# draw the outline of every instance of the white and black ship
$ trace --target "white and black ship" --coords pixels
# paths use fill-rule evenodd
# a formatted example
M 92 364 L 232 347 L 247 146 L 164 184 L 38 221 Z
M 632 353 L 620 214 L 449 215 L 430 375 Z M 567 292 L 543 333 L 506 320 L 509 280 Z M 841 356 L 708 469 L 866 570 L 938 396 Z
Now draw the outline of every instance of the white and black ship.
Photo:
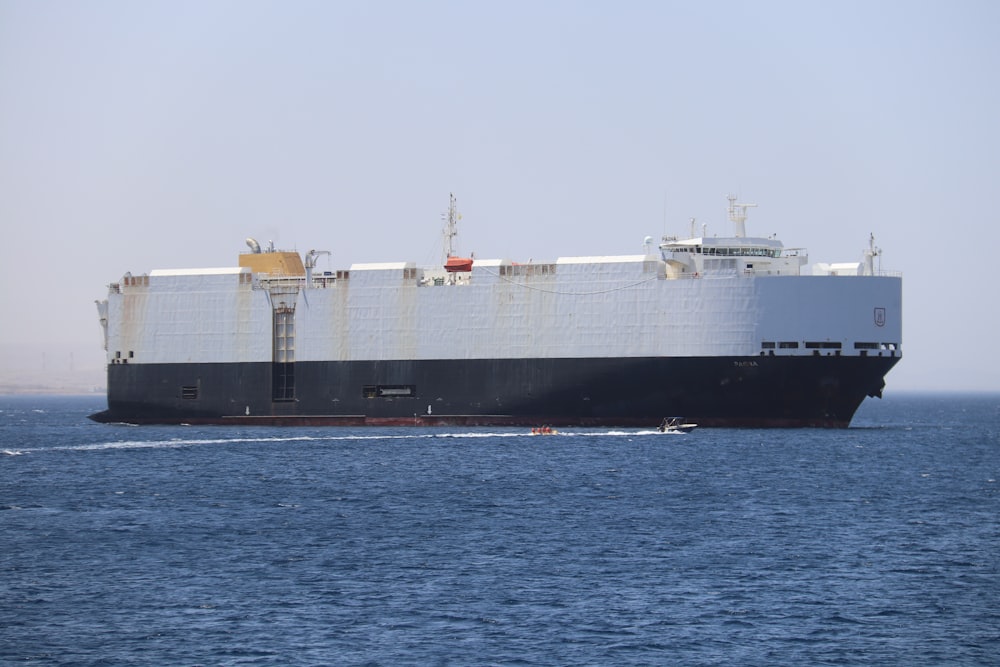
M 91 417 L 100 422 L 325 425 L 492 425 L 657 426 L 666 414 L 681 414 L 702 426 L 846 427 L 864 398 L 881 396 L 885 375 L 901 358 L 902 278 L 877 271 L 873 239 L 860 262 L 809 266 L 805 251 L 785 249 L 779 240 L 745 236 L 746 206 L 730 198 L 731 237 L 710 236 L 666 237 L 656 246 L 649 238 L 642 255 L 566 257 L 544 262 L 456 257 L 450 250 L 457 218 L 453 197 L 445 225 L 446 262 L 427 268 L 411 262 L 356 264 L 342 270 L 318 271 L 316 250 L 305 254 L 261 248 L 253 239 L 235 267 L 197 270 L 155 270 L 143 275 L 126 274 L 98 304 L 107 353 L 108 409 Z

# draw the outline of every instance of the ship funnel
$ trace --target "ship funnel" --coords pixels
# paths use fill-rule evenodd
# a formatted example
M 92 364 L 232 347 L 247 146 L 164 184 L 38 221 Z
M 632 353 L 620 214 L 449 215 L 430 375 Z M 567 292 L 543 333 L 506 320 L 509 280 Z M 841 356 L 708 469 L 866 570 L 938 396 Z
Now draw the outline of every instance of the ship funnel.
M 261 250 L 260 245 L 255 239 L 248 237 L 245 242 L 247 246 L 251 249 L 252 253 L 256 254 L 260 254 Z

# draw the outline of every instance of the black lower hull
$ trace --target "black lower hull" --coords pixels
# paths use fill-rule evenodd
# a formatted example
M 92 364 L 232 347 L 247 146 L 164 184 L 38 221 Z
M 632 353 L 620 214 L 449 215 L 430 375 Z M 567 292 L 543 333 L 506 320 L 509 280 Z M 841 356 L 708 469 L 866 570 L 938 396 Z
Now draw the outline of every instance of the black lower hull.
M 807 427 L 847 427 L 865 396 L 881 396 L 884 376 L 899 359 L 894 356 L 836 356 L 832 355 L 686 358 L 548 359 L 328 362 L 297 362 L 292 370 L 267 363 L 217 364 L 113 364 L 108 367 L 108 410 L 91 416 L 98 422 L 287 425 L 460 425 L 657 426 L 666 415 L 681 415 L 702 426 Z

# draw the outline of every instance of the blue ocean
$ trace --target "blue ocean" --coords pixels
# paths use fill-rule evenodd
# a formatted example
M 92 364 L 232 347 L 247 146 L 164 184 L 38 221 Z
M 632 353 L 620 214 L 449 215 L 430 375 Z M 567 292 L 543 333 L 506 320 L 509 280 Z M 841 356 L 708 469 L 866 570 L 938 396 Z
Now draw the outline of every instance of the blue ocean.
M 85 415 L 105 408 L 103 397 L 0 397 L 0 663 L 26 665 L 1000 665 L 1000 395 L 906 395 L 866 401 L 847 430 L 698 429 L 684 436 L 631 429 L 565 429 L 553 436 L 531 436 L 527 429 L 393 428 L 134 427 L 91 423 Z

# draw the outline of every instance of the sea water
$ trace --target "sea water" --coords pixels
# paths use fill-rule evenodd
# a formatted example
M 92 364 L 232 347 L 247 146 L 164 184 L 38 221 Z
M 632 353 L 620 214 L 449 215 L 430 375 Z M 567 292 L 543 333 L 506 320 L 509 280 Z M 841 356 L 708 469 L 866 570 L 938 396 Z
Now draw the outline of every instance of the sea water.
M 1000 399 L 996 395 L 895 395 L 865 402 L 849 430 L 698 429 L 687 435 L 658 434 L 654 429 L 563 429 L 554 436 L 531 436 L 527 428 L 393 428 L 137 427 L 91 423 L 85 416 L 104 407 L 102 397 L 5 397 L 0 405 L 0 663 L 38 665 L 997 665 L 1000 660 Z

